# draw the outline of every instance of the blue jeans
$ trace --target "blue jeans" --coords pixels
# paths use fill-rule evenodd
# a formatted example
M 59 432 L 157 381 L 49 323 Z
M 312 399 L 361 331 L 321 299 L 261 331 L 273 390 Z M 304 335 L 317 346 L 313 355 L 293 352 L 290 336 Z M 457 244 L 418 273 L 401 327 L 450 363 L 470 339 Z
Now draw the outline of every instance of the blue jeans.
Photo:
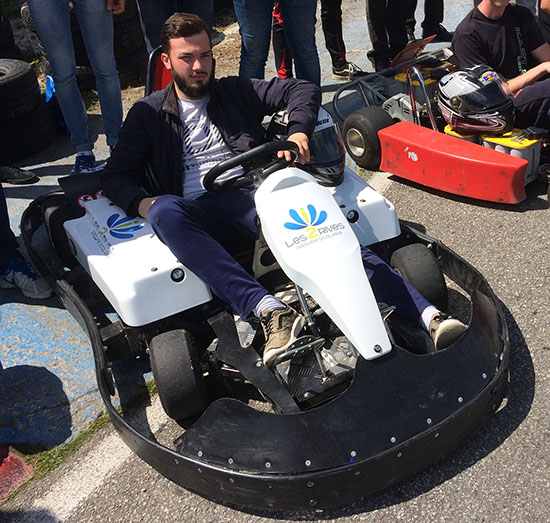
M 269 293 L 236 261 L 233 256 L 253 247 L 257 231 L 253 192 L 246 189 L 224 193 L 205 193 L 193 201 L 172 195 L 159 196 L 149 211 L 149 217 L 153 228 L 158 236 L 182 263 L 208 284 L 213 293 L 229 305 L 243 318 L 247 318 L 263 296 Z M 367 247 L 361 247 L 361 254 L 365 271 L 377 300 L 397 307 L 397 313 L 418 325 L 422 313 L 430 304 L 418 291 Z
M 213 0 L 138 0 L 138 5 L 140 12 L 147 48 L 149 53 L 160 45 L 160 33 L 162 26 L 166 19 L 172 15 L 175 11 L 189 12 L 197 15 L 201 17 L 210 29 L 212 25 Z
M 269 50 L 271 35 L 272 16 L 275 0 L 233 0 L 242 40 L 239 75 L 248 78 L 264 78 L 265 68 Z M 320 65 L 315 40 L 316 0 L 279 0 L 279 8 L 283 21 L 285 36 L 295 62 L 296 78 L 306 79 L 320 86 Z
M 66 0 L 28 0 L 29 9 L 40 39 L 46 51 L 55 85 L 57 99 L 70 135 L 71 142 L 77 152 L 93 150 L 93 143 L 88 130 L 86 109 L 77 85 L 75 59 L 71 32 L 69 7 Z M 111 148 L 116 145 L 122 120 L 122 106 L 120 86 L 113 50 L 113 20 L 112 13 L 106 9 L 106 0 L 73 0 L 74 7 L 85 44 L 89 60 L 95 75 L 107 143 Z
M 0 273 L 4 272 L 10 262 L 14 257 L 16 249 L 19 247 L 14 234 L 10 227 L 10 223 L 7 208 L 6 199 L 4 194 L 2 185 L 0 183 Z

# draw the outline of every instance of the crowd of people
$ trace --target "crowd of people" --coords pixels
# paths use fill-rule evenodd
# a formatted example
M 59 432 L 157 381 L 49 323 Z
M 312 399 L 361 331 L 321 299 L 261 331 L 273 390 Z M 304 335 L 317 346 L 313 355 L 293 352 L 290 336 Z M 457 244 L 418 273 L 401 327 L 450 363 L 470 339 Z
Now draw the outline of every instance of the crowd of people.
M 267 341 L 263 360 L 268 364 L 293 341 L 305 322 L 298 312 L 277 300 L 234 260 L 234 249 L 256 237 L 256 218 L 251 191 L 243 188 L 228 195 L 208 193 L 201 184 L 205 174 L 215 163 L 264 142 L 263 117 L 285 107 L 289 115 L 288 139 L 299 147 L 299 163 L 306 163 L 310 156 L 310 139 L 319 113 L 321 73 L 315 38 L 316 0 L 233 0 L 242 42 L 238 77 L 215 79 L 211 38 L 213 1 L 138 0 L 148 47 L 162 46 L 161 60 L 174 79 L 168 87 L 135 103 L 123 123 L 120 87 L 113 52 L 113 14 L 123 12 L 126 0 L 72 0 L 96 78 L 110 158 L 105 164 L 96 165 L 85 109 L 77 84 L 67 0 L 28 0 L 28 4 L 51 66 L 58 100 L 76 155 L 73 175 L 103 169 L 102 182 L 106 195 L 129 214 L 149 220 L 159 238 L 225 302 L 244 319 L 254 314 L 263 324 Z M 549 129 L 550 49 L 531 10 L 550 11 L 549 0 L 510 5 L 510 0 L 480 0 L 452 34 L 443 25 L 443 0 L 425 0 L 421 36 L 451 43 L 460 67 L 485 64 L 504 77 L 513 96 L 520 124 L 535 124 Z M 463 332 L 466 326 L 436 309 L 367 247 L 362 248 L 363 264 L 378 300 L 397 306 L 398 313 L 419 324 L 432 335 L 437 348 L 444 348 Z M 406 45 L 414 41 L 416 0 L 366 0 L 366 15 L 372 47 L 367 54 L 375 70 L 385 69 Z M 0 193 L 0 287 L 18 287 L 30 298 L 47 298 L 52 292 L 21 254 L 9 224 L 3 189 Z M 349 80 L 363 71 L 347 60 L 342 28 L 342 0 L 321 0 L 321 18 L 326 47 L 331 57 L 333 78 Z M 3 183 L 33 183 L 35 176 L 15 167 L 0 169 Z M 279 78 L 262 79 L 272 37 Z M 144 167 L 149 164 L 157 175 L 156 193 L 148 185 Z

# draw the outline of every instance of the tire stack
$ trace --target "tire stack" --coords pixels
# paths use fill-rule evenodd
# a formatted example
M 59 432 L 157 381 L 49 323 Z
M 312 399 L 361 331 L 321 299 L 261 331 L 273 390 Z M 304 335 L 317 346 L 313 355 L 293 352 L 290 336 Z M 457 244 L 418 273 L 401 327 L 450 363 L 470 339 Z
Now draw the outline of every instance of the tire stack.
M 15 45 L 13 31 L 7 16 L 3 16 L 0 9 L 0 58 L 10 58 L 21 59 L 21 50 Z
M 36 76 L 30 65 L 23 61 L 15 59 L 0 59 L 0 164 L 5 165 L 36 153 L 50 145 L 56 137 L 57 129 L 55 118 L 51 109 L 45 102 L 40 90 Z
M 148 56 L 141 26 L 136 0 L 127 0 L 125 10 L 122 14 L 114 16 L 114 53 L 120 80 L 121 87 L 127 87 L 131 82 L 143 81 L 147 65 Z M 77 79 L 80 89 L 84 91 L 96 88 L 95 77 L 87 55 L 82 34 L 79 27 L 75 11 L 71 8 L 71 29 L 77 69 Z M 28 31 L 36 35 L 36 31 L 26 2 L 21 6 L 21 14 L 23 22 Z M 43 47 L 39 44 L 39 50 L 45 55 Z

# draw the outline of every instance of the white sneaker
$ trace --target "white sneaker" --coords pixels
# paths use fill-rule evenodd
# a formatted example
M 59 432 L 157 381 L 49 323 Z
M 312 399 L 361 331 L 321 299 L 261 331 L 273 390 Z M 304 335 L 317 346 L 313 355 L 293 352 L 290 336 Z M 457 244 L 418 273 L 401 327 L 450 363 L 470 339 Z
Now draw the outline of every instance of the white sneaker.
M 28 262 L 24 259 L 22 255 L 17 251 L 15 258 L 11 260 L 7 268 L 0 276 L 0 288 L 8 289 L 9 288 L 19 288 L 26 297 L 34 299 L 45 299 L 50 297 L 53 292 L 44 278 L 37 274 Z
M 448 347 L 457 341 L 464 333 L 467 329 L 467 326 L 460 321 L 443 313 L 437 313 L 433 315 L 429 325 L 429 333 L 433 341 L 436 351 L 442 350 Z

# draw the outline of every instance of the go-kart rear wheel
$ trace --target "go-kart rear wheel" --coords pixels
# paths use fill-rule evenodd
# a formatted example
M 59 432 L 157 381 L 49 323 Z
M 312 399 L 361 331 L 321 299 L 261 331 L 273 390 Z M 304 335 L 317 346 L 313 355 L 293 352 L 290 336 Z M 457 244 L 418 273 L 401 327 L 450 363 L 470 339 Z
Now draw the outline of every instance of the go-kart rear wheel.
M 448 304 L 448 293 L 444 277 L 438 262 L 431 250 L 421 243 L 414 243 L 401 248 L 394 251 L 391 257 L 390 265 L 406 279 L 410 283 L 431 303 L 441 310 L 445 310 Z
M 153 337 L 150 343 L 149 352 L 151 367 L 162 406 L 169 417 L 176 420 L 184 419 L 201 413 L 207 407 L 207 393 L 194 340 L 190 332 L 185 329 L 179 329 L 162 333 Z
M 360 167 L 371 170 L 379 169 L 381 158 L 381 148 L 378 135 L 378 131 L 393 124 L 394 122 L 387 112 L 380 106 L 368 106 L 352 113 L 345 119 L 343 129 L 344 143 L 347 151 L 352 158 Z

